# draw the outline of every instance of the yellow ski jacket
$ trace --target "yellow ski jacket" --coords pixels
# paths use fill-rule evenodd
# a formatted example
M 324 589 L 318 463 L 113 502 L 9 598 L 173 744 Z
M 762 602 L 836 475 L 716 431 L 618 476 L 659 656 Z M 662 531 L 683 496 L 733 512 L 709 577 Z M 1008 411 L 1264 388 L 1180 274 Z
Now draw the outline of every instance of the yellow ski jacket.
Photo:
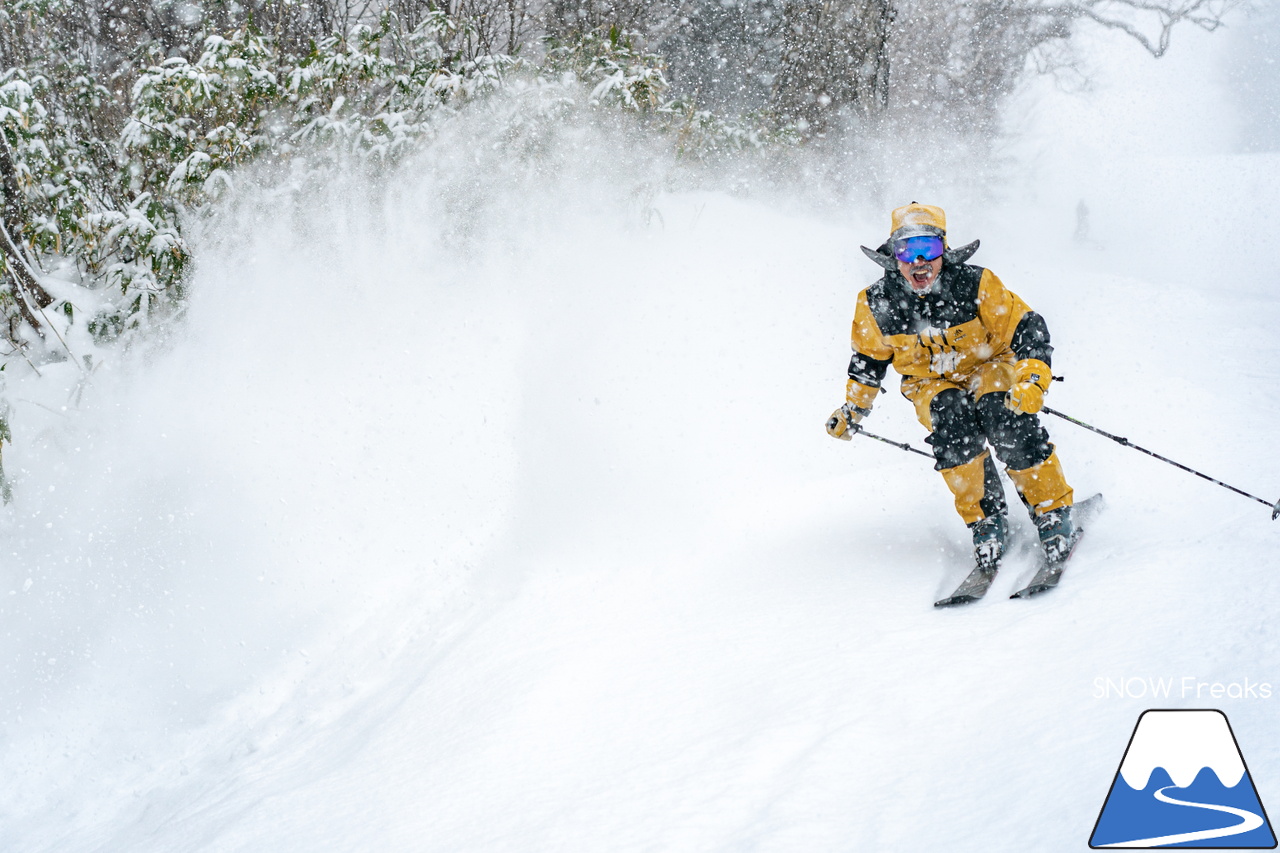
M 890 365 L 903 377 L 904 390 L 911 379 L 938 379 L 964 387 L 979 366 L 992 362 L 1010 363 L 1032 357 L 1050 365 L 1052 349 L 1046 324 L 1020 297 L 1008 290 L 994 273 L 977 265 L 944 263 L 940 276 L 927 292 L 918 296 L 895 269 L 858 295 L 851 335 L 853 353 L 848 370 L 847 401 L 857 408 L 869 411 Z

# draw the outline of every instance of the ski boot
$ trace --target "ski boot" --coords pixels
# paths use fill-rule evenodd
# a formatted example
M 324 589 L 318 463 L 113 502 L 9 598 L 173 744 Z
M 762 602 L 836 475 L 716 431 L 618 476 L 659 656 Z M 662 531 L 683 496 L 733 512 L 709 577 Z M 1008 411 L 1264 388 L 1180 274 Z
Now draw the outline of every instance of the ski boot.
M 974 546 L 975 566 L 957 589 L 950 596 L 935 602 L 935 607 L 947 607 L 977 601 L 984 596 L 993 582 L 999 568 L 999 563 L 1005 549 L 1007 525 L 1005 513 L 993 513 L 970 525 Z
M 974 523 L 971 526 L 975 567 L 986 572 L 994 573 L 998 568 L 1005 549 L 1007 530 L 1006 516 L 1002 513 L 993 513 Z
M 1068 557 L 1079 538 L 1080 532 L 1073 522 L 1071 505 L 1050 510 L 1036 517 L 1034 521 L 1048 563 L 1053 564 L 1063 561 Z

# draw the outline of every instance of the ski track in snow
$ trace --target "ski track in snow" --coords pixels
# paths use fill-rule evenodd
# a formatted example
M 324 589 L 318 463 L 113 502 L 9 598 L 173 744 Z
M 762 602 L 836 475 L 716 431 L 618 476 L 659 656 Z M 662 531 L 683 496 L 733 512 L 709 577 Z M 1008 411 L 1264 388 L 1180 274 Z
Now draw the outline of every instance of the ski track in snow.
M 433 179 L 408 180 L 385 206 L 385 231 L 359 229 L 362 208 L 337 190 L 304 224 L 314 239 L 300 242 L 283 221 L 203 264 L 188 335 L 151 364 L 103 378 L 81 421 L 20 409 L 31 443 L 12 447 L 24 499 L 6 515 L 0 633 L 10 700 L 0 716 L 0 851 L 1083 850 L 1137 715 L 1155 700 L 1094 698 L 1095 678 L 1191 676 L 1202 682 L 1269 681 L 1278 670 L 1276 531 L 1261 508 L 1101 438 L 1045 419 L 1078 495 L 1102 491 L 1109 501 L 1056 591 L 1026 602 L 1006 599 L 1033 571 L 1033 553 L 1017 549 L 982 603 L 940 612 L 931 606 L 966 574 L 967 535 L 928 461 L 870 441 L 832 442 L 821 424 L 841 398 L 854 296 L 877 272 L 856 249 L 884 230 L 880 207 L 830 215 L 708 192 L 658 195 L 649 226 L 579 190 L 601 178 L 573 174 L 538 185 L 460 247 L 440 248 Z M 1208 253 L 1280 200 L 1280 154 L 1096 159 L 995 205 L 951 185 L 935 191 L 961 241 L 982 237 L 981 262 L 1047 317 L 1056 344 L 1052 406 L 1254 492 L 1280 484 L 1274 437 L 1278 314 L 1273 282 L 1224 281 L 1222 259 Z M 1188 697 L 1160 703 L 1227 710 L 1265 801 L 1280 790 L 1280 752 L 1257 736 L 1274 725 L 1273 704 Z M 875 431 L 922 446 L 923 431 L 891 382 L 872 416 Z M 1092 237 L 1071 242 L 1077 202 L 1090 201 Z M 1153 228 L 1167 235 L 1159 259 L 1130 253 Z M 633 179 L 622 164 L 598 198 Z M 1255 238 L 1276 255 L 1275 227 Z
M 1203 841 L 1218 838 L 1224 838 L 1249 832 L 1263 825 L 1264 821 L 1263 817 L 1247 810 L 1227 806 L 1183 801 L 1169 796 L 1163 792 L 1178 786 L 1169 786 L 1155 791 L 1154 795 L 1157 800 L 1174 805 L 1203 809 L 1230 814 L 1240 818 L 1240 823 L 1227 827 L 1174 834 L 1103 845 L 1108 848 L 1147 848 L 1180 844 L 1195 841 Z

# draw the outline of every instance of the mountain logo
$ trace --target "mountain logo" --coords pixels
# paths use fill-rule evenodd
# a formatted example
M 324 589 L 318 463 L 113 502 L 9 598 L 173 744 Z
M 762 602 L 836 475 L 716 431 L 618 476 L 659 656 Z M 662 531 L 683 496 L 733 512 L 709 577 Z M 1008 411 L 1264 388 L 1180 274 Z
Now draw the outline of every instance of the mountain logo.
M 1146 710 L 1139 718 L 1088 843 L 1091 849 L 1150 849 L 1170 847 L 1187 848 L 1275 849 L 1277 841 L 1225 714 L 1217 710 Z

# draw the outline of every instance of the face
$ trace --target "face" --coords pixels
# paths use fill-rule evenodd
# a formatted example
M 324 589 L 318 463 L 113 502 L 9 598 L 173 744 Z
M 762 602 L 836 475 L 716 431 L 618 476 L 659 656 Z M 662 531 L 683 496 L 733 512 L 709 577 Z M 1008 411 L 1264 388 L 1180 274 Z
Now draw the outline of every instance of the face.
M 930 261 L 918 260 L 912 263 L 898 262 L 898 270 L 915 292 L 921 293 L 927 290 L 934 282 L 940 274 L 942 266 L 942 258 L 938 257 Z

